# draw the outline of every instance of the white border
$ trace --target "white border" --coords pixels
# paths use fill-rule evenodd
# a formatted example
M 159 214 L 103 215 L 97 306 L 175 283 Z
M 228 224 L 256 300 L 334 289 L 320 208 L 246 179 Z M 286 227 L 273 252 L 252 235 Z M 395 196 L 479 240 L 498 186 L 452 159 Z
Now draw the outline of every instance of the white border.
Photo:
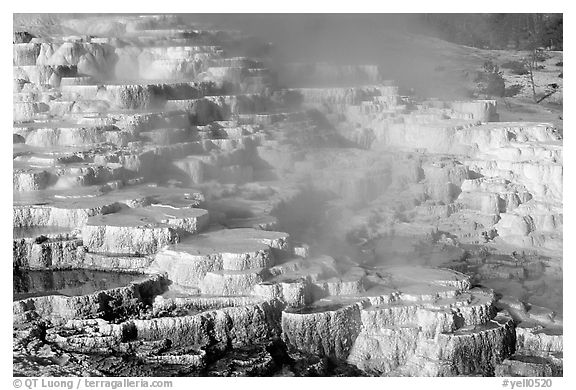
M 418 13 L 433 12 L 504 13 L 543 12 L 564 13 L 564 59 L 567 71 L 564 80 L 564 102 L 568 110 L 564 113 L 565 155 L 564 166 L 568 168 L 565 183 L 565 219 L 564 234 L 566 239 L 564 271 L 565 305 L 572 304 L 570 297 L 575 296 L 571 280 L 574 275 L 574 246 L 571 239 L 571 233 L 575 232 L 574 219 L 574 206 L 571 200 L 575 198 L 573 174 L 574 162 L 574 122 L 571 106 L 573 99 L 573 72 L 576 68 L 573 59 L 573 19 L 568 1 L 551 1 L 545 2 L 541 0 L 507 1 L 482 0 L 473 2 L 464 0 L 444 1 L 370 1 L 360 0 L 339 2 L 335 1 L 286 0 L 281 3 L 270 0 L 256 0 L 176 1 L 137 2 L 110 0 L 97 0 L 86 2 L 26 0 L 3 6 L 1 33 L 4 44 L 3 74 L 5 81 L 2 96 L 2 161 L 4 168 L 0 170 L 0 182 L 8 183 L 12 167 L 11 157 L 12 97 L 12 64 L 10 58 L 12 51 L 12 13 L 94 13 L 98 12 L 133 13 L 287 13 Z M 174 378 L 174 388 L 200 388 L 227 384 L 233 381 L 234 388 L 243 389 L 273 386 L 285 388 L 296 386 L 328 386 L 348 389 L 355 385 L 387 387 L 460 389 L 503 389 L 501 378 L 309 378 L 305 379 L 285 378 L 242 378 L 238 379 L 194 378 Z M 2 267 L 2 312 L 6 318 L 0 323 L 3 337 L 2 368 L 3 380 L 9 388 L 13 388 L 12 379 L 11 330 L 12 297 L 11 262 L 8 251 L 11 244 L 11 216 L 12 192 L 6 185 L 1 201 L 2 239 L 4 243 L 5 253 Z M 567 388 L 574 375 L 572 370 L 574 337 L 570 330 L 574 323 L 574 316 L 570 310 L 564 310 L 565 327 L 564 340 L 564 378 L 553 378 L 553 388 Z

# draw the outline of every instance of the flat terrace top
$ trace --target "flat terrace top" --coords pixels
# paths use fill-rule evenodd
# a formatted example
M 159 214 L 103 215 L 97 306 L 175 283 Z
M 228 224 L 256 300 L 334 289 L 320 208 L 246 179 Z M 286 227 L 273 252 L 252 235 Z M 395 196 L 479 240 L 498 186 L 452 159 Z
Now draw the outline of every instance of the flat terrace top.
M 426 121 L 426 123 L 407 123 L 405 127 L 413 127 L 425 129 L 441 129 L 458 130 L 462 130 L 470 128 L 479 128 L 483 126 L 481 122 L 477 120 L 457 119 L 450 119 L 440 120 L 436 120 Z M 411 114 L 405 118 L 410 118 Z M 416 114 L 417 117 L 420 114 Z
M 97 146 L 91 145 L 58 146 L 42 147 L 34 146 L 23 143 L 13 144 L 13 157 L 23 156 L 21 157 L 30 156 L 36 156 L 50 158 L 69 157 L 78 154 L 84 154 L 93 155 L 100 153 L 104 150 L 110 151 L 112 148 L 105 146 L 101 148 Z M 117 152 L 123 149 L 114 146 L 113 150 Z
M 191 255 L 200 256 L 204 256 L 219 253 L 251 253 L 270 249 L 268 243 L 274 240 L 284 239 L 288 239 L 288 234 L 281 232 L 267 231 L 249 228 L 238 228 L 236 229 L 227 229 L 204 233 L 194 237 L 190 237 L 185 239 L 179 243 L 170 246 L 163 251 L 168 252 L 184 252 Z
M 118 212 L 104 215 L 97 215 L 89 218 L 87 222 L 87 226 L 103 226 L 126 227 L 156 227 L 157 224 L 163 224 L 173 219 L 184 219 L 197 218 L 207 216 L 208 212 L 206 210 L 193 208 L 177 208 L 164 205 L 152 205 L 152 206 L 137 208 L 124 208 Z
M 459 272 L 448 269 L 433 268 L 425 267 L 401 266 L 397 266 L 393 267 L 383 267 L 378 269 L 391 277 L 391 279 L 395 284 L 404 285 L 410 285 L 430 283 L 441 285 L 455 285 L 468 282 L 470 277 Z
M 284 309 L 286 313 L 294 314 L 298 314 L 302 315 L 337 311 L 361 302 L 363 298 L 354 296 L 349 297 L 345 296 L 329 296 L 329 297 L 318 300 L 308 306 L 296 308 L 290 308 Z
M 64 120 L 49 120 L 51 121 L 31 122 L 20 124 L 15 124 L 13 127 L 14 131 L 23 131 L 31 129 L 56 128 L 75 128 L 98 127 L 105 127 L 103 126 L 92 126 Z
M 127 86 L 170 85 L 185 85 L 194 87 L 200 85 L 199 81 L 192 79 L 136 79 L 130 80 L 124 79 L 126 80 L 110 80 L 95 82 L 87 84 L 71 84 L 63 85 L 59 88 L 63 90 L 70 89 L 91 87 L 93 88 L 109 86 Z
M 490 122 L 482 123 L 481 127 L 489 129 L 510 129 L 515 130 L 524 129 L 547 128 L 551 129 L 555 127 L 552 123 L 546 122 L 536 122 L 521 121 L 517 122 Z M 451 121 L 455 121 L 452 118 Z
M 13 202 L 14 206 L 49 205 L 59 208 L 80 209 L 97 207 L 102 205 L 135 201 L 148 198 L 152 202 L 158 204 L 175 207 L 189 207 L 196 204 L 203 197 L 199 190 L 191 188 L 184 189 L 178 188 L 159 187 L 144 185 L 137 185 L 122 188 L 121 190 L 106 192 L 102 191 L 100 186 L 90 186 L 61 190 L 49 190 L 25 192 L 15 192 L 13 196 Z

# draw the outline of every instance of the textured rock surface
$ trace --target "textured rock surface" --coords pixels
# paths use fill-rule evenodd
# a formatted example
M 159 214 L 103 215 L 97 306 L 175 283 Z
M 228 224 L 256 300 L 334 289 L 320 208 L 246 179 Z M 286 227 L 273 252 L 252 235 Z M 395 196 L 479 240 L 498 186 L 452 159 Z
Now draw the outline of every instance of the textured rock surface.
M 122 315 L 126 312 L 136 311 L 140 302 L 163 291 L 165 280 L 160 276 L 154 276 L 149 278 L 134 282 L 124 287 L 101 291 L 86 295 L 71 296 L 61 295 L 51 295 L 36 297 L 15 301 L 13 305 L 14 324 L 22 323 L 40 317 L 56 323 L 75 318 L 112 318 Z
M 207 225 L 208 219 L 208 214 L 205 210 L 189 208 L 185 209 L 177 209 L 167 206 L 152 206 L 134 209 L 126 209 L 119 213 L 90 217 L 82 230 L 82 236 L 83 242 L 87 249 L 92 252 L 140 255 L 145 255 L 154 253 L 163 246 L 179 241 L 181 236 L 196 233 Z
M 249 376 L 379 375 L 384 376 L 557 376 L 563 373 L 562 251 L 563 213 L 563 135 L 550 124 L 537 122 L 500 122 L 495 100 L 443 101 L 400 96 L 401 88 L 384 79 L 386 70 L 372 64 L 276 63 L 265 56 L 270 48 L 241 33 L 192 24 L 184 15 L 94 16 L 77 18 L 68 15 L 40 30 L 33 24 L 13 34 L 13 243 L 14 297 L 13 359 L 15 375 L 150 376 L 186 375 Z
M 187 239 L 173 246 L 169 246 L 158 253 L 155 258 L 155 262 L 151 265 L 151 269 L 168 273 L 173 281 L 183 286 L 200 286 L 205 293 L 216 293 L 217 286 L 224 286 L 230 282 L 230 288 L 224 287 L 227 293 L 218 295 L 235 295 L 233 284 L 240 288 L 237 293 L 243 294 L 249 292 L 251 286 L 262 280 L 260 275 L 264 269 L 273 266 L 275 261 L 274 251 L 277 256 L 289 251 L 288 241 L 288 234 L 245 228 L 224 230 L 202 234 L 196 237 Z

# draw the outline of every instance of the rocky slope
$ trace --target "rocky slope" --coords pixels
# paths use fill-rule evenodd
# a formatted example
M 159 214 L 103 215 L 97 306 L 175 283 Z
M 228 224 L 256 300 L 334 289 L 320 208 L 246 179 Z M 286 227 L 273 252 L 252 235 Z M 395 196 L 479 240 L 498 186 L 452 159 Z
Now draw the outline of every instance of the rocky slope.
M 562 134 L 552 124 L 536 122 L 500 122 L 495 100 L 466 101 L 417 100 L 404 96 L 376 65 L 284 64 L 282 71 L 310 87 L 281 86 L 265 58 L 238 57 L 238 50 L 248 38 L 238 31 L 215 30 L 184 23 L 178 15 L 106 16 L 62 20 L 60 29 L 20 31 L 14 33 L 13 221 L 14 315 L 14 375 L 144 375 L 293 376 L 324 375 L 453 376 L 460 375 L 547 376 L 562 375 Z

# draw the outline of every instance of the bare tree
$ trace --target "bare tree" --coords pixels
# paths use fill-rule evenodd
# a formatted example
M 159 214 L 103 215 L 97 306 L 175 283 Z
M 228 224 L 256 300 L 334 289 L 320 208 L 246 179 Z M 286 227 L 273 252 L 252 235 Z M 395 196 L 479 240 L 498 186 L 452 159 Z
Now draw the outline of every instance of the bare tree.
M 535 86 L 534 75 L 534 70 L 536 67 L 536 55 L 537 51 L 534 47 L 534 49 L 532 49 L 529 57 L 524 60 L 524 63 L 528 71 L 528 74 L 533 96 L 533 100 L 537 103 L 536 85 Z
M 525 19 L 527 24 L 526 28 L 528 33 L 530 54 L 528 58 L 524 60 L 527 68 L 534 102 L 538 103 L 542 100 L 538 100 L 536 90 L 536 85 L 534 79 L 534 70 L 536 69 L 538 60 L 539 48 L 544 33 L 543 20 L 544 14 L 527 14 Z

